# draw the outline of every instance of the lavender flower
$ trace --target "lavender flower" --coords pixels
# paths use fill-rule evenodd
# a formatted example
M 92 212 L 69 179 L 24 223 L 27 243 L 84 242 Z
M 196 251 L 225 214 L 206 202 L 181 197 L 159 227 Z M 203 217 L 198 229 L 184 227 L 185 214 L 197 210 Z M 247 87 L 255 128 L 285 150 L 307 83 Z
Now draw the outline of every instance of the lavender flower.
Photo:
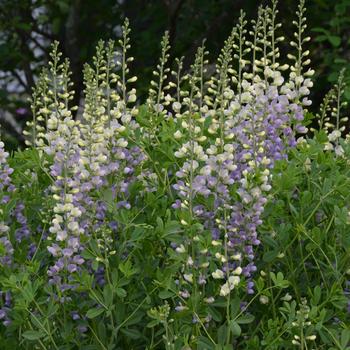
M 4 143 L 0 140 L 0 204 L 1 208 L 0 215 L 0 243 L 2 247 L 2 252 L 3 252 L 0 256 L 0 265 L 10 266 L 12 263 L 12 258 L 14 251 L 14 249 L 10 239 L 9 233 L 10 227 L 8 226 L 10 217 L 6 217 L 6 213 L 4 212 L 3 207 L 9 202 L 11 194 L 15 191 L 15 188 L 11 181 L 10 175 L 13 173 L 13 169 L 8 166 L 7 159 L 9 155 L 4 149 Z
M 23 212 L 25 207 L 23 203 L 18 203 L 20 204 L 17 204 L 14 211 L 14 215 L 16 220 L 20 225 L 20 226 L 15 232 L 16 241 L 21 242 L 24 238 L 28 238 L 30 234 L 30 230 L 28 225 L 27 218 L 25 217 Z
M 213 137 L 213 141 L 200 137 L 202 145 L 196 142 L 196 123 L 202 121 L 187 115 L 199 109 L 193 99 L 187 102 L 189 110 L 177 115 L 180 127 L 177 137 L 188 136 L 188 141 L 183 143 L 175 155 L 179 159 L 187 158 L 176 173 L 177 181 L 174 187 L 179 197 L 172 207 L 182 211 L 188 211 L 208 229 L 213 233 L 213 253 L 224 276 L 225 281 L 221 288 L 220 295 L 227 295 L 236 284 L 229 281 L 235 276 L 232 272 L 245 277 L 247 293 L 253 293 L 252 275 L 257 270 L 254 261 L 254 247 L 260 244 L 257 232 L 270 188 L 270 170 L 276 161 L 287 157 L 288 148 L 296 146 L 295 132 L 305 132 L 305 128 L 300 124 L 304 116 L 303 106 L 309 103 L 305 99 L 299 104 L 300 97 L 308 95 L 308 89 L 298 86 L 299 92 L 295 92 L 294 74 L 285 82 L 280 72 L 266 62 L 262 77 L 257 69 L 250 81 L 239 75 L 237 95 L 229 84 L 228 76 L 230 69 L 232 42 L 237 35 L 233 32 L 221 54 L 217 68 L 220 79 L 214 83 L 212 91 L 216 93 L 214 103 L 211 97 L 205 98 L 200 110 L 210 122 L 208 131 Z M 213 206 L 201 205 L 201 198 L 212 198 Z M 309 79 L 305 79 L 305 87 L 313 86 Z M 237 31 L 244 31 L 241 27 Z

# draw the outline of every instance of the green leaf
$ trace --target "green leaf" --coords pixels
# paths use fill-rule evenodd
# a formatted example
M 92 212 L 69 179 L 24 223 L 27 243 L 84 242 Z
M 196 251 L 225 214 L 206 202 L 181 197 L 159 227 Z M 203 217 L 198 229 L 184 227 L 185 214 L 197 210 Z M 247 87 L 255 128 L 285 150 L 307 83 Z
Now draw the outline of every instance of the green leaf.
M 159 321 L 157 320 L 153 320 L 151 321 L 147 324 L 147 328 L 152 328 L 159 324 Z
M 22 293 L 27 302 L 30 303 L 34 298 L 34 294 L 33 290 L 32 285 L 29 281 L 27 285 L 22 289 Z
M 321 288 L 320 286 L 316 286 L 314 289 L 314 291 L 312 301 L 314 305 L 318 305 L 319 302 L 321 297 Z
M 139 340 L 142 336 L 142 335 L 138 330 L 134 329 L 123 329 L 125 328 L 121 329 L 121 332 L 125 334 L 128 337 L 132 339 Z
M 316 32 L 323 33 L 328 35 L 329 32 L 325 29 L 321 27 L 315 27 L 317 28 L 312 28 L 311 31 Z
M 279 254 L 279 250 L 271 250 L 273 251 L 269 251 L 265 253 L 264 253 L 263 257 L 263 261 L 269 263 L 276 259 Z
M 136 241 L 135 242 L 145 237 L 145 229 L 142 227 L 136 227 L 134 231 L 132 233 L 131 237 L 132 241 Z
M 86 249 L 81 253 L 81 256 L 85 259 L 91 260 L 89 259 L 95 259 L 96 257 L 96 256 Z
M 338 47 L 341 43 L 341 38 L 337 36 L 328 36 L 328 39 L 330 42 L 334 47 Z
M 164 290 L 162 291 L 160 291 L 158 295 L 161 299 L 166 299 L 170 298 L 174 296 L 174 293 L 172 291 Z
M 92 308 L 87 311 L 86 316 L 91 319 L 92 319 L 98 316 L 104 312 L 104 309 L 102 308 Z
M 116 293 L 118 297 L 122 298 L 126 297 L 127 293 L 125 289 L 121 288 L 116 288 Z
M 170 236 L 177 233 L 181 232 L 181 227 L 177 221 L 167 221 L 164 227 L 164 232 L 162 236 L 162 238 L 164 238 L 168 236 Z M 168 237 L 169 240 L 172 237 Z
M 211 306 L 208 309 L 209 314 L 213 317 L 213 320 L 217 322 L 221 322 L 222 318 L 222 314 L 215 308 Z
M 92 267 L 94 271 L 97 271 L 99 267 L 99 262 L 96 260 L 95 259 L 92 263 Z
M 222 324 L 224 325 L 220 326 L 217 332 L 217 340 L 220 345 L 220 349 L 222 350 L 222 345 L 224 345 L 226 341 L 227 329 L 227 328 L 226 324 Z
M 270 271 L 270 276 L 272 281 L 274 282 L 275 286 L 282 288 L 287 288 L 289 286 L 289 282 L 286 280 L 285 280 L 282 272 L 278 272 L 277 275 L 275 273 L 271 272 Z
M 143 320 L 145 316 L 144 312 L 140 312 L 140 311 L 132 315 L 131 318 L 129 315 L 128 319 L 123 322 L 124 327 L 128 327 L 132 325 L 136 325 L 140 324 L 141 320 Z
M 104 322 L 98 322 L 98 331 L 99 337 L 102 342 L 107 342 L 107 337 L 106 326 Z
M 106 285 L 104 288 L 103 292 L 104 298 L 104 302 L 108 308 L 109 307 L 112 305 L 113 301 L 113 290 L 111 286 L 110 285 Z
M 134 268 L 133 269 L 132 263 L 130 259 L 129 259 L 124 262 L 119 264 L 119 270 L 128 278 L 132 276 L 133 275 L 138 272 L 138 269 Z
M 248 324 L 254 321 L 255 317 L 256 316 L 252 315 L 247 314 L 247 315 L 242 316 L 237 319 L 237 323 L 242 324 Z
M 344 347 L 344 349 L 349 345 L 350 337 L 350 329 L 343 329 L 341 335 L 341 340 L 340 342 L 343 349 Z
M 149 112 L 147 106 L 145 105 L 141 105 L 138 110 L 140 111 L 136 117 L 137 122 L 142 126 L 150 126 L 149 118 L 150 118 Z
M 159 217 L 156 218 L 157 226 L 157 230 L 159 230 L 159 232 L 163 232 L 164 228 L 164 225 L 162 219 Z
M 196 348 L 203 350 L 215 350 L 215 344 L 214 344 L 207 338 L 203 336 L 200 336 L 198 339 L 198 347 Z
M 45 333 L 41 331 L 31 330 L 29 330 L 22 333 L 22 337 L 29 340 L 36 340 L 41 338 L 45 336 Z
M 235 319 L 238 314 L 240 313 L 240 309 L 241 301 L 239 297 L 235 297 L 233 298 L 232 298 L 230 303 L 231 311 L 231 319 Z
M 345 88 L 345 90 L 344 95 L 346 99 L 350 100 L 350 88 L 349 87 Z
M 237 322 L 232 320 L 231 322 L 230 320 L 229 326 L 233 335 L 237 337 L 241 335 L 241 329 L 238 323 Z

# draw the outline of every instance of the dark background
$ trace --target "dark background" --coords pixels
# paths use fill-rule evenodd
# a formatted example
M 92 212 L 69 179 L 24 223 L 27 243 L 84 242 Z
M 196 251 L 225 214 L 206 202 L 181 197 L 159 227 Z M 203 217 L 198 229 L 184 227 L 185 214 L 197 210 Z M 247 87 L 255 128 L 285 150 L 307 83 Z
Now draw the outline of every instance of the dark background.
M 248 20 L 255 17 L 258 6 L 269 2 L 254 0 L 0 0 L 0 120 L 2 127 L 2 137 L 14 148 L 24 143 L 21 134 L 25 121 L 31 118 L 27 100 L 39 71 L 47 62 L 50 43 L 54 40 L 59 40 L 64 55 L 70 58 L 74 82 L 78 100 L 83 87 L 81 73 L 83 64 L 90 61 L 94 53 L 96 44 L 99 39 L 117 39 L 120 35 L 120 27 L 125 17 L 129 18 L 132 30 L 131 35 L 131 55 L 136 57 L 130 70 L 139 77 L 137 87 L 141 101 L 147 91 L 152 71 L 157 62 L 159 55 L 161 37 L 165 30 L 170 31 L 171 54 L 170 63 L 178 56 L 185 56 L 185 67 L 189 66 L 198 45 L 206 38 L 211 62 L 214 61 L 224 41 L 237 21 L 241 7 L 246 12 Z M 306 0 L 308 23 L 308 33 L 312 38 L 309 47 L 311 52 L 312 68 L 316 70 L 315 83 L 312 99 L 316 110 L 323 96 L 336 80 L 342 67 L 347 67 L 346 79 L 350 81 L 350 0 Z M 293 34 L 294 29 L 292 25 L 298 0 L 279 0 L 279 19 L 283 24 L 283 34 L 287 39 L 281 48 L 282 58 L 289 48 L 288 43 Z M 350 101 L 350 88 L 345 90 L 345 98 Z

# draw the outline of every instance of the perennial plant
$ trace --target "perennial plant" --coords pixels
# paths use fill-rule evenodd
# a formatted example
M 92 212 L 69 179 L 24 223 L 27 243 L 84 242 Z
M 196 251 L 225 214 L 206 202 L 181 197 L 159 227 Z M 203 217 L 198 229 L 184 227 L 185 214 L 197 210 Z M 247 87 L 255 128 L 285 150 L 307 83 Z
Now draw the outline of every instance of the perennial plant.
M 258 18 L 249 22 L 242 11 L 215 64 L 208 63 L 205 40 L 198 49 L 190 69 L 184 72 L 182 58 L 175 60 L 173 71 L 170 66 L 169 34 L 165 33 L 161 43 L 161 54 L 145 105 L 138 99 L 133 84 L 138 79 L 130 74 L 133 58 L 128 56 L 130 45 L 128 19 L 124 22 L 120 41 L 99 42 L 91 64 L 83 68 L 85 88 L 81 106 L 72 106 L 74 94 L 68 60 L 62 61 L 57 42 L 53 43 L 49 67 L 39 76 L 31 101 L 33 119 L 25 132 L 28 148 L 10 157 L 0 142 L 0 178 L 1 214 L 0 232 L 1 348 L 6 349 L 176 349 L 350 349 L 349 286 L 350 239 L 347 231 L 350 223 L 349 138 L 345 135 L 347 119 L 343 113 L 344 71 L 333 89 L 327 94 L 317 117 L 318 127 L 307 128 L 313 116 L 309 109 L 313 70 L 309 67 L 304 0 L 299 0 L 294 35 L 286 60 L 280 52 L 282 41 L 277 0 L 272 0 L 271 5 L 259 8 Z

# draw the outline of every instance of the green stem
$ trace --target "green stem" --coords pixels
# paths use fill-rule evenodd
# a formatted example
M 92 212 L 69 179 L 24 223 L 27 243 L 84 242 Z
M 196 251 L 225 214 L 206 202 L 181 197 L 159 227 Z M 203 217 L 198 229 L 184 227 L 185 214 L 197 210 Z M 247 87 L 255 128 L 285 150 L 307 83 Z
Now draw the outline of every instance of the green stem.
M 93 334 L 95 338 L 101 346 L 103 350 L 107 350 L 107 349 L 98 337 L 97 334 L 96 334 L 91 326 L 89 326 L 89 328 Z

